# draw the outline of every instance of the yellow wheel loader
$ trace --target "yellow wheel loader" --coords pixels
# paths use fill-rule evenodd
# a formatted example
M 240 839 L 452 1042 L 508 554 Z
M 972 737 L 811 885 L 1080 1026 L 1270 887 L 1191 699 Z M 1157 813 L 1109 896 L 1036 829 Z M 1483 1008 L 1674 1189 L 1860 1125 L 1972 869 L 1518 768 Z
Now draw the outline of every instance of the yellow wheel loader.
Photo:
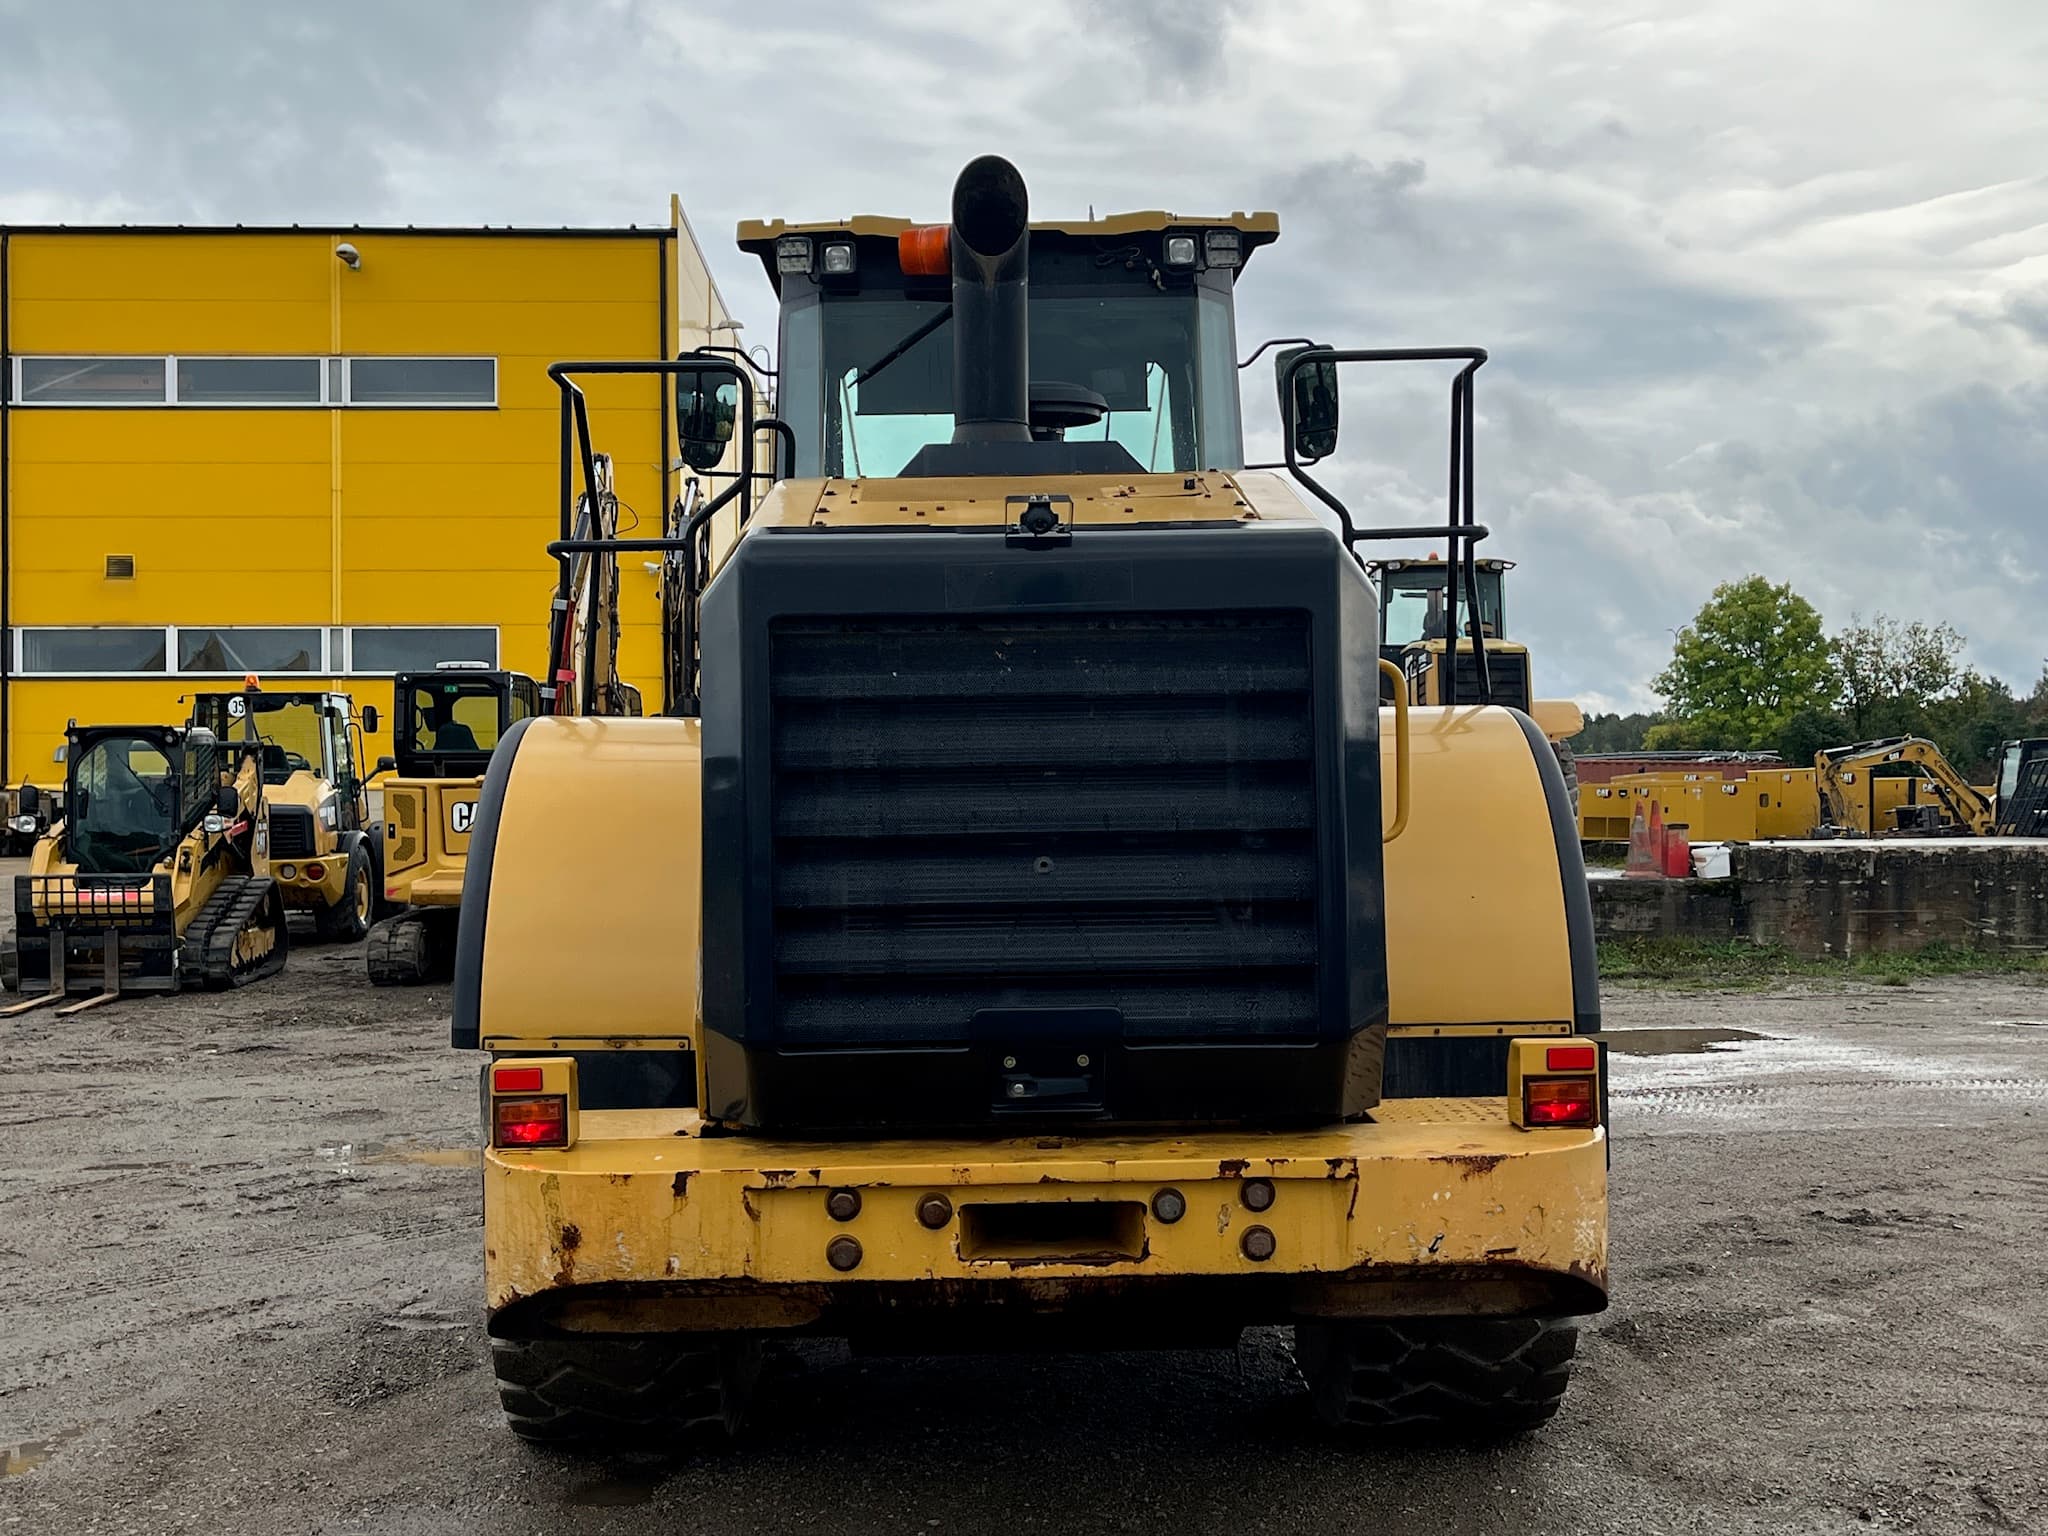
M 384 901 L 400 909 L 370 926 L 365 954 L 369 979 L 376 985 L 418 985 L 442 975 L 452 958 L 454 931 L 476 803 L 493 748 L 517 722 L 540 713 L 539 687 L 532 678 L 464 663 L 444 663 L 434 671 L 399 673 L 394 681 L 393 753 L 378 762 L 383 799 L 382 869 Z
M 376 707 L 365 706 L 360 727 L 352 720 L 353 706 L 348 695 L 325 692 L 269 692 L 253 685 L 236 692 L 201 693 L 192 697 L 190 722 L 239 749 L 251 748 L 260 756 L 266 820 L 257 829 L 257 856 L 266 861 L 286 910 L 309 913 L 321 940 L 352 942 L 368 934 L 380 885 L 378 839 L 372 832 L 363 764 L 361 729 L 376 730 Z
M 1335 1425 L 1489 1435 L 1530 1429 L 1560 1405 L 1582 1316 L 1606 1305 L 1607 1151 L 1591 904 L 1559 763 L 1527 713 L 1498 705 L 1380 706 L 1378 621 L 1357 546 L 1399 536 L 1472 544 L 1473 349 L 1279 352 L 1283 461 L 1244 464 L 1233 287 L 1278 224 L 1271 214 L 1030 223 L 1017 170 L 990 156 L 961 173 L 946 226 L 880 218 L 740 227 L 782 300 L 777 421 L 757 417 L 751 372 L 729 357 L 557 365 L 567 469 L 556 557 L 582 552 L 572 481 L 598 488 L 584 378 L 649 373 L 672 382 L 683 463 L 739 470 L 715 496 L 686 490 L 660 539 L 609 540 L 606 550 L 676 556 L 678 695 L 662 718 L 542 717 L 513 726 L 491 761 L 473 825 L 457 946 L 452 1043 L 483 1051 L 484 1285 L 500 1397 L 512 1431 L 532 1439 L 658 1440 L 738 1422 L 766 1340 L 815 1334 L 898 1350 L 1227 1344 L 1249 1325 L 1291 1325 L 1309 1400 Z M 1441 528 L 1366 526 L 1309 469 L 1336 448 L 1339 367 L 1398 362 L 1454 370 L 1451 507 Z M 757 469 L 757 435 L 786 447 Z
M 1531 715 L 1550 741 L 1576 804 L 1577 782 L 1575 756 L 1568 739 L 1583 729 L 1584 717 L 1577 705 L 1565 700 L 1539 700 L 1534 696 L 1528 647 L 1505 639 L 1504 578 L 1515 562 L 1471 556 L 1468 546 L 1463 568 L 1435 557 L 1374 560 L 1366 563 L 1380 598 L 1380 655 L 1405 673 L 1413 703 L 1443 705 L 1458 698 L 1507 706 Z M 1487 665 L 1482 675 L 1475 652 L 1471 616 L 1476 612 Z M 1458 636 L 1455 676 L 1449 664 L 1454 634 Z
M 86 1000 L 59 1010 L 68 1014 L 135 992 L 238 986 L 280 970 L 288 948 L 282 905 L 257 848 L 264 793 L 258 758 L 200 727 L 122 726 L 79 727 L 74 721 L 67 729 L 65 812 L 36 843 L 30 872 L 14 881 L 16 932 L 3 957 L 6 984 L 32 998 L 3 1011 L 12 1014 L 86 993 Z

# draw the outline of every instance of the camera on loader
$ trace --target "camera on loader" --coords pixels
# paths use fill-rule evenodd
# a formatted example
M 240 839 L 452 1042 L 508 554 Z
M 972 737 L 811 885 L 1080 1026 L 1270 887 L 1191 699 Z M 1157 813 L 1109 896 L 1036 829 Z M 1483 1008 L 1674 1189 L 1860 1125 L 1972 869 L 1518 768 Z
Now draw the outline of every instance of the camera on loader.
M 662 553 L 677 569 L 674 712 L 650 719 L 545 717 L 514 725 L 490 763 L 472 832 L 457 949 L 453 1044 L 483 1051 L 485 1297 L 502 1402 L 513 1431 L 533 1439 L 660 1439 L 740 1419 L 765 1341 L 822 1334 L 878 1349 L 1227 1343 L 1249 1325 L 1291 1325 L 1311 1400 L 1335 1424 L 1502 1434 L 1547 1420 L 1565 1392 L 1580 1317 L 1606 1304 L 1606 1147 L 1590 901 L 1559 763 L 1525 712 L 1479 704 L 1449 675 L 1440 707 L 1411 708 L 1399 669 L 1384 664 L 1360 543 L 1438 538 L 1476 607 L 1471 427 L 1478 348 L 1278 353 L 1283 461 L 1245 464 L 1233 287 L 1278 220 L 1147 213 L 1033 225 L 1018 171 L 990 156 L 960 174 L 945 226 L 882 218 L 740 227 L 782 300 L 776 420 L 759 415 L 751 369 L 713 351 L 660 362 L 558 363 L 567 469 L 556 553 Z M 1365 527 L 1309 468 L 1336 448 L 1338 370 L 1355 362 L 1450 366 L 1453 476 L 1443 526 Z M 684 463 L 739 471 L 712 496 L 689 484 L 659 539 L 579 540 L 576 499 L 600 488 L 583 379 L 628 373 L 670 381 Z

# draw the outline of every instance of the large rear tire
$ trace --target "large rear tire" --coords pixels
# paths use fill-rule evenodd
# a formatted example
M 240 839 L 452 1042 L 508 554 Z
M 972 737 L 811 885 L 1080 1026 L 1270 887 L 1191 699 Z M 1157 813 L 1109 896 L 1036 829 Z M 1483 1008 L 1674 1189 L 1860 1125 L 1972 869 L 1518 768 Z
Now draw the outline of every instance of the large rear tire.
M 369 932 L 376 888 L 372 860 L 365 844 L 358 842 L 350 853 L 341 895 L 333 905 L 316 911 L 315 924 L 318 937 L 323 941 L 348 943 L 362 940 Z
M 555 1443 L 589 1441 L 665 1446 L 708 1433 L 735 1434 L 743 1421 L 761 1365 L 760 1339 L 738 1335 L 493 1338 L 493 1366 L 508 1427 L 522 1439 Z
M 1328 1424 L 1350 1431 L 1430 1432 L 1468 1439 L 1502 1438 L 1531 1430 L 1554 1416 L 1565 1395 L 1577 1342 L 1577 1319 L 1413 1319 L 1298 1323 L 1296 1327 L 1296 1359 L 1318 1415 Z

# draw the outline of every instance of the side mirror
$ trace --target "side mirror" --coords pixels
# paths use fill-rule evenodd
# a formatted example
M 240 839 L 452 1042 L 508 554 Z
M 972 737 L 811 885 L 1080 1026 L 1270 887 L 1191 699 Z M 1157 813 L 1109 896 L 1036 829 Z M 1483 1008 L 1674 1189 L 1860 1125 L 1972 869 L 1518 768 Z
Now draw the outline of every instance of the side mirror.
M 739 405 L 739 384 L 723 367 L 677 373 L 675 385 L 675 408 L 680 460 L 691 468 L 703 471 L 715 470 L 726 456 L 735 428 Z
M 40 809 L 40 792 L 36 785 L 24 784 L 20 789 L 18 798 L 19 814 L 25 816 L 36 816 Z
M 1291 403 L 1287 383 L 1291 364 L 1305 354 L 1328 349 L 1319 347 L 1295 347 L 1276 354 L 1276 386 L 1279 391 L 1283 428 L 1291 424 L 1296 455 L 1311 460 L 1327 457 L 1336 450 L 1339 425 L 1338 365 L 1328 360 L 1306 363 L 1293 372 Z
M 384 755 L 377 759 L 375 770 L 378 773 L 396 772 L 398 766 L 395 757 L 391 755 Z
M 376 705 L 364 705 L 361 711 L 361 717 L 362 729 L 367 733 L 375 734 L 378 730 L 380 717 Z
M 223 817 L 232 819 L 240 815 L 242 808 L 241 799 L 238 791 L 233 785 L 222 785 L 217 791 L 215 808 L 217 813 Z

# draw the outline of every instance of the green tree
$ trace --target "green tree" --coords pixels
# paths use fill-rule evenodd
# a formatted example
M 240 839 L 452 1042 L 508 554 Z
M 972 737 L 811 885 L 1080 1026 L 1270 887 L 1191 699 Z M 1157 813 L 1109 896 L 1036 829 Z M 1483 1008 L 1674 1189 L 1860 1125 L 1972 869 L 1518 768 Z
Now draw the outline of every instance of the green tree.
M 1572 738 L 1572 747 L 1577 755 L 1635 752 L 1644 749 L 1646 732 L 1661 722 L 1662 716 L 1640 713 L 1595 713 L 1587 716 L 1581 733 Z
M 1857 739 L 1852 727 L 1843 715 L 1832 709 L 1808 707 L 1791 716 L 1777 735 L 1776 749 L 1786 765 L 1811 767 L 1816 753 L 1823 749 L 1848 745 Z
M 1966 642 L 1951 623 L 1902 623 L 1880 612 L 1865 624 L 1858 615 L 1831 641 L 1843 710 L 1857 739 L 1930 733 L 1929 710 L 1936 702 L 1954 698 L 1969 674 L 1959 661 Z
M 1800 711 L 1825 708 L 1833 702 L 1837 682 L 1820 614 L 1787 584 L 1774 585 L 1758 574 L 1718 586 L 1690 625 L 1678 631 L 1672 661 L 1651 684 L 1667 700 L 1675 731 L 1659 725 L 1649 733 L 1651 740 L 1682 736 L 1671 745 L 1734 750 L 1762 750 L 1776 747 L 1780 733 Z

